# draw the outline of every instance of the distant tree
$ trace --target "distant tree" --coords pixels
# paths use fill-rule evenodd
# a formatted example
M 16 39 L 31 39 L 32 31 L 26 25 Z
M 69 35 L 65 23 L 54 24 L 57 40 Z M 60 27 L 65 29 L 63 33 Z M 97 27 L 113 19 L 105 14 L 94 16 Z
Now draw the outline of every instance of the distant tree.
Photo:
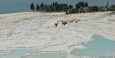
M 85 7 L 85 3 L 83 2 L 81 2 L 81 6 L 84 7 Z
M 44 7 L 44 5 L 45 4 L 41 3 L 40 7 Z
M 35 7 L 33 3 L 32 3 L 30 7 L 30 8 L 33 12 L 35 9 Z
M 45 4 L 44 6 L 44 10 L 47 11 L 48 11 L 49 5 Z
M 96 6 L 91 6 L 90 9 L 91 12 L 97 12 L 98 11 L 98 7 Z
M 56 10 L 56 3 L 58 2 L 53 2 L 50 7 L 51 7 L 51 11 L 55 12 Z
M 44 11 L 44 7 L 45 9 L 44 4 L 45 3 L 41 3 L 40 6 L 40 10 L 43 11 Z
M 84 7 L 85 6 L 84 2 L 79 1 L 81 2 L 78 3 L 80 7 Z
M 49 11 L 52 12 L 53 10 L 53 5 L 52 3 L 49 7 Z
M 110 8 L 115 8 L 115 5 L 111 5 Z
M 88 7 L 88 3 L 86 1 L 85 6 L 86 7 Z
M 37 3 L 36 10 L 37 11 L 41 10 L 40 9 L 40 7 Z
M 76 11 L 78 12 L 82 12 L 83 8 L 85 7 L 85 3 L 80 1 L 76 4 Z
M 79 0 L 78 5 L 81 7 L 82 2 L 80 1 Z
M 111 5 L 110 8 L 111 11 L 115 11 L 115 5 Z
M 79 10 L 80 6 L 77 2 L 76 7 L 77 10 L 78 8 Z
M 60 7 L 62 11 L 67 11 L 68 7 L 68 5 L 66 4 L 61 4 Z
M 72 9 L 74 7 L 71 5 L 69 5 L 69 9 Z
M 53 2 L 52 5 L 55 6 L 55 2 Z
M 50 5 L 47 4 L 45 7 L 46 7 L 46 11 L 49 12 L 50 10 Z
M 56 6 L 60 3 L 57 2 L 55 2 L 55 6 Z
M 85 3 L 80 1 L 76 4 L 77 6 L 78 7 L 85 7 Z
M 84 2 L 86 3 L 79 1 L 81 2 L 79 2 L 74 6 L 77 8 L 73 8 L 73 5 L 63 4 L 57 3 L 59 2 L 54 2 L 50 4 L 46 4 L 42 3 L 39 5 L 37 4 L 36 8 L 35 7 L 33 3 L 32 3 L 30 7 L 32 9 L 30 10 L 35 10 L 36 9 L 36 11 L 50 12 L 55 12 L 66 11 L 64 12 L 69 11 L 71 13 L 75 13 L 79 11 L 81 7 L 82 10 L 83 8 L 83 10 L 88 8 L 88 11 L 89 9 L 88 5 L 89 6 L 87 2 Z M 92 6 L 90 7 L 91 9 L 90 10 L 93 11 L 97 11 L 98 9 L 98 7 L 96 6 Z
M 108 8 L 109 2 L 107 0 L 107 3 L 105 7 Z
M 54 11 L 59 11 L 59 5 L 56 1 L 54 4 Z

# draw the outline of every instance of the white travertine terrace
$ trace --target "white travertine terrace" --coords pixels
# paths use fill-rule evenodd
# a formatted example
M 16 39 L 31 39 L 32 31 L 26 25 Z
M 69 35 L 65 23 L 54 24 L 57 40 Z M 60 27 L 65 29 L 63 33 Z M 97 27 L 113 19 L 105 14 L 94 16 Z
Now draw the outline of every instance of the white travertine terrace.
M 41 48 L 40 51 L 63 51 L 69 53 L 74 49 L 77 48 L 86 48 L 82 45 L 86 43 L 87 43 L 92 40 L 92 36 L 95 34 L 98 34 L 103 36 L 111 40 L 115 40 L 115 14 L 109 14 L 112 12 L 106 12 L 88 13 L 84 13 L 76 14 L 66 15 L 63 13 L 49 13 L 31 12 L 23 12 L 25 13 L 20 13 L 4 14 L 0 14 L 0 53 L 6 52 L 12 49 L 19 48 L 23 48 L 36 47 Z M 57 25 L 59 26 L 55 26 L 55 24 L 57 21 L 61 21 L 62 20 L 67 21 L 74 20 L 78 20 L 80 21 L 76 23 L 74 22 L 70 23 L 69 21 L 66 25 L 61 24 L 61 22 Z M 44 48 L 41 47 L 46 47 Z

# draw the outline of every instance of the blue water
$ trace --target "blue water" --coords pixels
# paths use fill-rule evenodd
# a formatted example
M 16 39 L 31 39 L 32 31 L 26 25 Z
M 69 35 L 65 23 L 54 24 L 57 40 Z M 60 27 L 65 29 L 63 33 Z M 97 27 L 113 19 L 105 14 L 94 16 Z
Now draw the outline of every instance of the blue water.
M 38 50 L 38 48 L 28 48 L 26 49 L 18 49 L 12 50 L 9 52 L 5 54 L 0 54 L 0 58 L 14 58 L 23 56 L 34 51 L 34 52 Z M 41 53 L 43 54 L 37 53 L 39 54 L 29 56 L 27 57 L 23 57 L 26 58 L 64 58 L 65 54 L 61 53 Z
M 95 39 L 84 46 L 88 48 L 84 49 L 77 49 L 71 52 L 71 54 L 78 56 L 111 56 L 115 55 L 115 41 L 112 41 L 107 39 L 102 36 L 98 35 L 94 35 L 93 38 Z
M 32 49 L 28 48 L 30 49 L 19 49 L 13 50 L 8 53 L 4 54 L 0 54 L 0 58 L 15 58 L 21 56 L 22 56 L 31 52 L 38 50 L 37 48 L 30 48 Z
M 42 54 L 38 54 L 27 57 L 28 58 L 64 58 L 64 54 L 60 53 L 44 53 Z M 25 58 L 26 58 L 26 57 L 25 56 Z
M 112 41 L 107 39 L 102 36 L 98 35 L 95 35 L 93 36 L 94 40 L 93 40 L 87 44 L 83 45 L 88 48 L 84 49 L 77 49 L 72 51 L 71 53 L 72 55 L 81 56 L 111 56 L 115 55 L 115 41 Z M 35 48 L 30 48 L 26 49 L 19 49 L 13 50 L 5 54 L 0 54 L 0 58 L 15 58 L 20 56 L 24 56 L 24 55 L 34 51 L 37 51 L 39 49 Z M 32 55 L 26 58 L 64 58 L 65 55 L 61 53 L 41 53 L 43 54 L 37 53 L 39 54 Z

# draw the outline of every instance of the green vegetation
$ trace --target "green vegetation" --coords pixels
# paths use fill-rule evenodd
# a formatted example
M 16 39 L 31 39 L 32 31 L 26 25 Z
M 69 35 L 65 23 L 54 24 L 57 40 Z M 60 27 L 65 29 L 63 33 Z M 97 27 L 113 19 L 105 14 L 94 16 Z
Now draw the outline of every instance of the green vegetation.
M 30 8 L 33 12 L 35 9 L 33 2 L 30 7 Z
M 80 13 L 91 12 L 106 11 L 115 11 L 115 5 L 111 5 L 109 8 L 109 3 L 107 0 L 107 4 L 105 6 L 101 6 L 99 7 L 95 5 L 96 6 L 89 6 L 88 2 L 81 2 L 81 1 L 77 3 L 76 4 L 74 8 L 73 5 L 63 4 L 57 3 L 59 2 L 54 2 L 50 4 L 46 4 L 42 3 L 41 4 L 37 4 L 35 8 L 35 5 L 33 3 L 30 5 L 30 9 L 33 11 L 46 12 L 66 12 L 66 14 L 76 13 Z

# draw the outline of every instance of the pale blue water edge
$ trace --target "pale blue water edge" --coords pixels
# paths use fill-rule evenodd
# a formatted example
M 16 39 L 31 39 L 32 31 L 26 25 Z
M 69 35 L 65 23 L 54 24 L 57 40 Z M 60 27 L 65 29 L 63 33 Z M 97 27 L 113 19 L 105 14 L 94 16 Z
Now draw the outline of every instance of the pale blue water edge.
M 37 48 L 27 48 L 25 49 L 16 49 L 9 52 L 5 54 L 0 54 L 0 58 L 17 58 L 18 56 L 18 58 L 27 54 L 30 53 L 40 50 Z M 31 55 L 27 57 L 23 57 L 26 58 L 64 58 L 65 56 L 66 55 L 60 52 L 52 53 L 41 53 L 37 52 L 39 53 L 35 55 Z
M 88 47 L 85 49 L 77 49 L 71 52 L 72 55 L 79 56 L 114 56 L 115 54 L 115 41 L 112 41 L 107 39 L 102 36 L 98 35 L 94 35 L 93 38 L 95 39 L 87 44 L 85 44 L 85 47 Z M 26 54 L 30 53 L 34 51 L 38 51 L 40 49 L 36 48 L 28 48 L 26 49 L 19 49 L 13 50 L 5 54 L 0 54 L 0 58 L 15 58 L 20 56 L 24 56 Z M 61 53 L 37 53 L 39 54 L 34 54 L 30 56 L 24 58 L 64 58 L 65 54 Z
M 39 52 L 38 54 L 32 55 L 28 57 L 24 57 L 27 58 L 65 58 L 65 54 L 61 53 L 42 53 L 40 54 Z
M 0 58 L 14 58 L 22 56 L 24 56 L 24 55 L 37 50 L 39 49 L 35 48 L 29 48 L 27 49 L 19 49 L 13 50 L 5 54 L 0 54 Z
M 78 56 L 115 56 L 115 41 L 112 41 L 107 39 L 102 36 L 98 35 L 94 35 L 93 38 L 95 39 L 84 46 L 88 48 L 84 49 L 77 49 L 71 52 L 71 54 Z

